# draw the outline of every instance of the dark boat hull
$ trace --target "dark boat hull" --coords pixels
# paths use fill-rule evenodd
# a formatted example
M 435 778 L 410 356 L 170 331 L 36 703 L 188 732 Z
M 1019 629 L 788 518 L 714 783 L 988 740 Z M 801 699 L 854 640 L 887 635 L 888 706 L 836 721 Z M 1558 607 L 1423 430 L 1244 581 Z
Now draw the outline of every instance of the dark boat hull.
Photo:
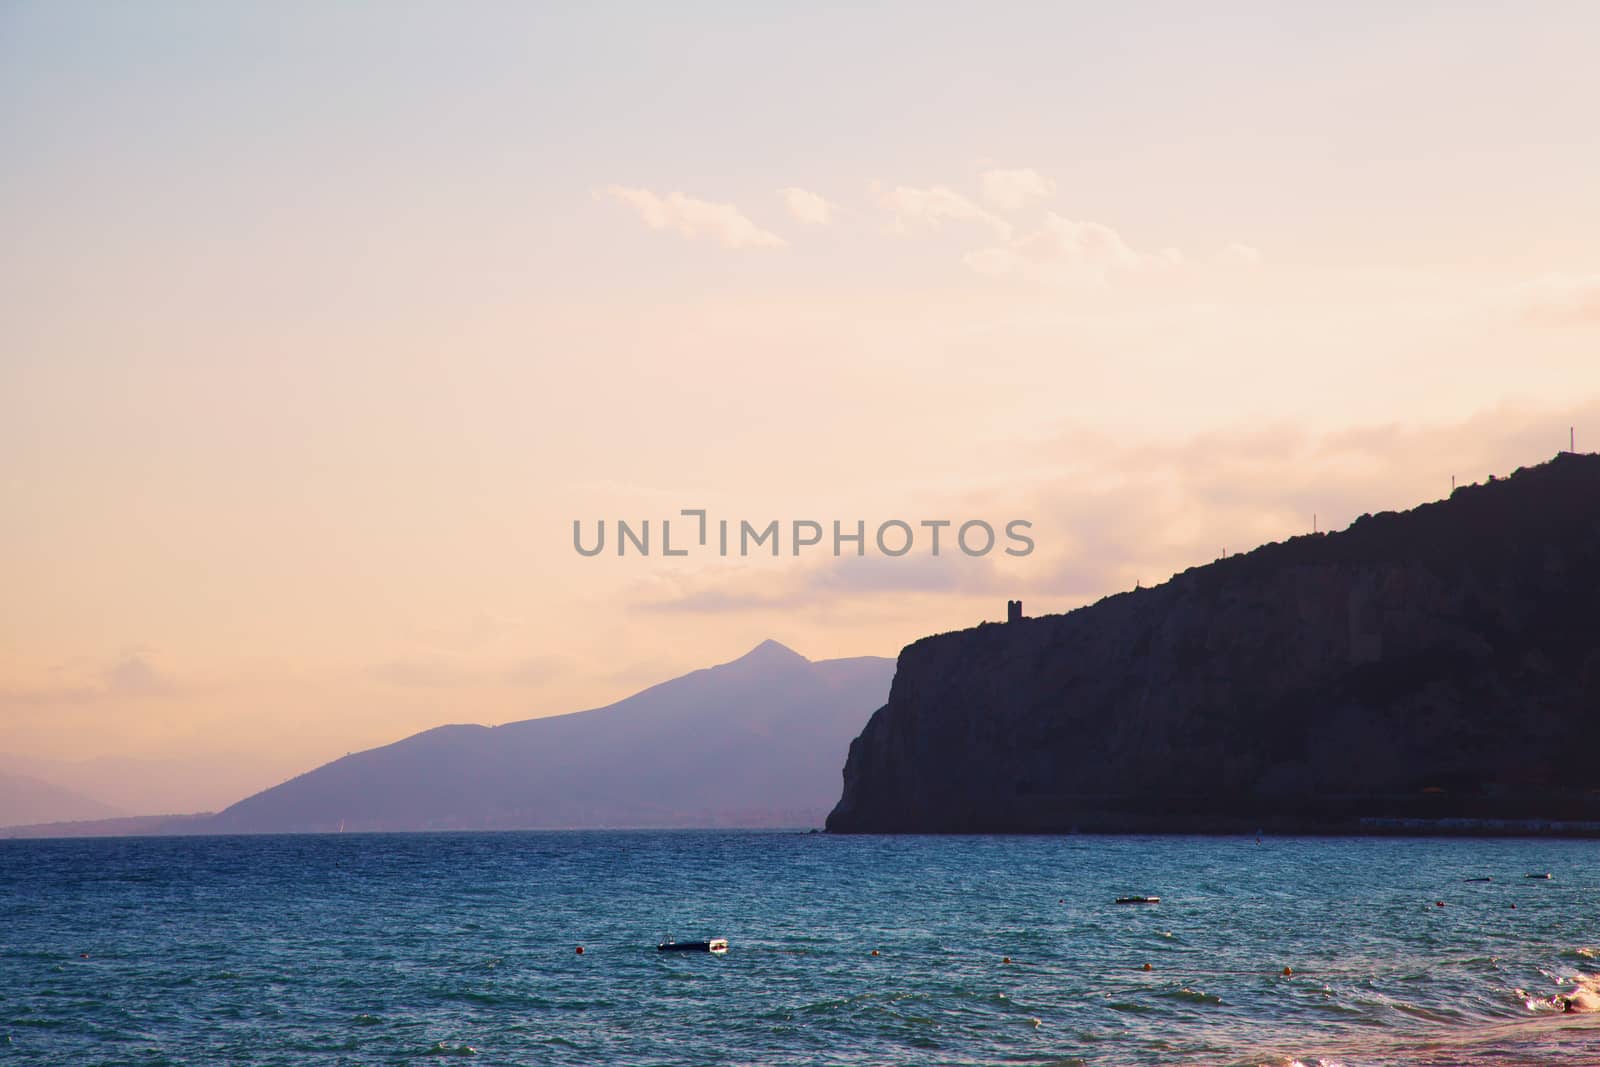
M 664 942 L 658 945 L 658 951 L 667 952 L 724 952 L 728 949 L 726 939 L 719 938 L 701 941 L 678 942 L 674 941 Z

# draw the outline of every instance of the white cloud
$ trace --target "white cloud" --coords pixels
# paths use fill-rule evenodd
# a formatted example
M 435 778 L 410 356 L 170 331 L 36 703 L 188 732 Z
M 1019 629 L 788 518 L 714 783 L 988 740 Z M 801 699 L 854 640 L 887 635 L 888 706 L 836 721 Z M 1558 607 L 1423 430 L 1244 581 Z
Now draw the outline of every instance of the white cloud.
M 785 205 L 791 216 L 800 222 L 809 225 L 825 225 L 831 221 L 831 205 L 820 195 L 798 187 L 787 187 L 777 191 L 783 197 Z
M 1182 253 L 1171 247 L 1156 253 L 1141 253 L 1132 248 L 1115 229 L 1100 223 L 1068 219 L 1051 211 L 1040 229 L 997 245 L 967 254 L 964 261 L 973 269 L 992 276 L 1015 276 L 1033 281 L 1062 284 L 1102 283 L 1115 274 L 1171 268 L 1182 264 Z
M 657 230 L 670 229 L 689 239 L 705 237 L 714 240 L 728 248 L 782 247 L 785 243 L 782 238 L 759 227 L 732 205 L 708 202 L 675 191 L 663 197 L 648 189 L 609 185 L 595 194 L 608 196 L 634 209 L 649 228 Z
M 980 177 L 984 199 L 1002 211 L 1017 211 L 1033 200 L 1047 198 L 1056 192 L 1055 181 L 1031 169 L 994 169 L 983 172 Z
M 134 697 L 171 695 L 178 689 L 174 682 L 151 665 L 142 655 L 134 654 L 124 658 L 102 672 L 102 678 L 107 692 L 112 695 L 124 695 Z
M 1515 298 L 1522 315 L 1531 322 L 1549 325 L 1600 324 L 1600 275 L 1578 276 L 1552 273 L 1516 288 Z
M 1240 243 L 1232 243 L 1225 247 L 1214 257 L 1214 261 L 1220 266 L 1243 267 L 1253 267 L 1259 265 L 1262 261 L 1262 255 L 1260 251 L 1252 246 Z
M 886 193 L 880 193 L 880 203 L 895 214 L 890 230 L 896 233 L 938 230 L 944 222 L 972 223 L 992 228 L 1001 240 L 1008 240 L 1011 234 L 1011 225 L 1003 219 L 945 186 L 922 188 L 899 186 Z
M 130 652 L 86 677 L 80 668 L 71 670 L 69 679 L 38 688 L 24 689 L 0 686 L 0 706 L 11 704 L 37 706 L 81 704 L 119 700 L 162 699 L 180 695 L 184 688 L 163 671 L 158 669 L 141 652 Z
M 1463 486 L 1547 459 L 1567 444 L 1566 427 L 1600 424 L 1600 396 L 1574 406 L 1551 409 L 1500 407 L 1451 423 L 1370 423 L 1317 433 L 1285 421 L 1153 439 L 1068 422 L 1051 434 L 1006 444 L 1018 475 L 1003 486 L 933 491 L 908 509 L 922 515 L 1017 515 L 1031 519 L 1038 552 L 1024 560 L 1007 560 L 997 552 L 976 560 L 957 553 L 931 557 L 921 541 L 906 558 L 830 556 L 782 572 L 714 567 L 696 574 L 662 576 L 633 588 L 630 600 L 648 610 L 698 614 L 833 612 L 832 618 L 901 605 L 908 617 L 945 610 L 948 601 L 972 598 L 996 609 L 1000 598 L 1022 594 L 1035 613 L 1067 609 L 1142 582 L 1147 587 L 1195 565 L 1311 531 L 1342 529 L 1363 514 L 1410 507 L 1448 495 L 1453 474 Z

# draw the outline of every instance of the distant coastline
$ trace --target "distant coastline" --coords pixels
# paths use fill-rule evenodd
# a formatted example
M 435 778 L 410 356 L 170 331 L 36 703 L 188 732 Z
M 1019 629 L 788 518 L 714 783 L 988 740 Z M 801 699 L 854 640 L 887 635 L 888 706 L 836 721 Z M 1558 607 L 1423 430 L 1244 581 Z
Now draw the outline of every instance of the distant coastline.
M 74 820 L 5 826 L 0 828 L 0 839 L 75 838 L 79 837 L 162 836 L 211 833 L 208 827 L 215 813 L 194 813 L 178 815 L 129 816 L 90 820 Z

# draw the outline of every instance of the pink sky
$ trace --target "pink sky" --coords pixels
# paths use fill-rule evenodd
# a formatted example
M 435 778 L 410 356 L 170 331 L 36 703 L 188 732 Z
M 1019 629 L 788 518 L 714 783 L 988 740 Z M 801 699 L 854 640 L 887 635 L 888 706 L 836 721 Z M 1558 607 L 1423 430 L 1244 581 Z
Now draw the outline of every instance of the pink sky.
M 1017 595 L 1032 613 L 1062 610 L 1255 544 L 1445 495 L 1451 476 L 1473 481 L 1600 439 L 1600 140 L 1592 136 L 1598 9 L 1588 5 L 1339 8 L 1130 6 L 1111 11 L 878 7 L 862 13 L 758 17 L 743 9 L 550 11 L 448 7 L 84 8 L 19 3 L 0 11 L 0 293 L 0 767 L 101 757 L 161 761 L 168 791 L 118 793 L 130 805 L 211 808 L 331 758 L 443 722 L 499 722 L 596 706 L 775 637 L 812 657 L 894 653 L 915 637 L 998 617 Z M 695 506 L 734 520 L 1031 519 L 1037 550 L 1026 558 L 580 558 L 571 548 L 571 521 L 660 519 Z

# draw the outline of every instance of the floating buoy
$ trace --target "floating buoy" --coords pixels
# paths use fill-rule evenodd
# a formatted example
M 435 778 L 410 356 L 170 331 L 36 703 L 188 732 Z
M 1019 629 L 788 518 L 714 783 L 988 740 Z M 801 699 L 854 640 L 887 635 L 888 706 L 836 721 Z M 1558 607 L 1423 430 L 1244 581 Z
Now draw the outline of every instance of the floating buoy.
M 85 953 L 80 953 L 80 959 L 88 959 L 90 954 Z
M 576 946 L 576 955 L 583 955 L 585 951 L 583 945 Z
M 1147 972 L 1153 969 L 1151 963 L 1145 962 L 1142 967 L 1142 970 Z
M 877 958 L 880 954 L 879 950 L 875 949 L 871 951 L 870 955 Z
M 1009 964 L 1012 962 L 1010 956 L 1006 956 L 1001 960 L 1005 964 Z
M 1517 908 L 1517 904 L 1513 903 L 1511 905 L 1510 903 L 1510 908 L 1514 910 Z
M 1446 906 L 1445 902 L 1441 900 L 1435 902 L 1436 906 L 1442 908 Z
M 1293 975 L 1292 967 L 1285 966 L 1281 972 L 1284 977 L 1289 977 Z

